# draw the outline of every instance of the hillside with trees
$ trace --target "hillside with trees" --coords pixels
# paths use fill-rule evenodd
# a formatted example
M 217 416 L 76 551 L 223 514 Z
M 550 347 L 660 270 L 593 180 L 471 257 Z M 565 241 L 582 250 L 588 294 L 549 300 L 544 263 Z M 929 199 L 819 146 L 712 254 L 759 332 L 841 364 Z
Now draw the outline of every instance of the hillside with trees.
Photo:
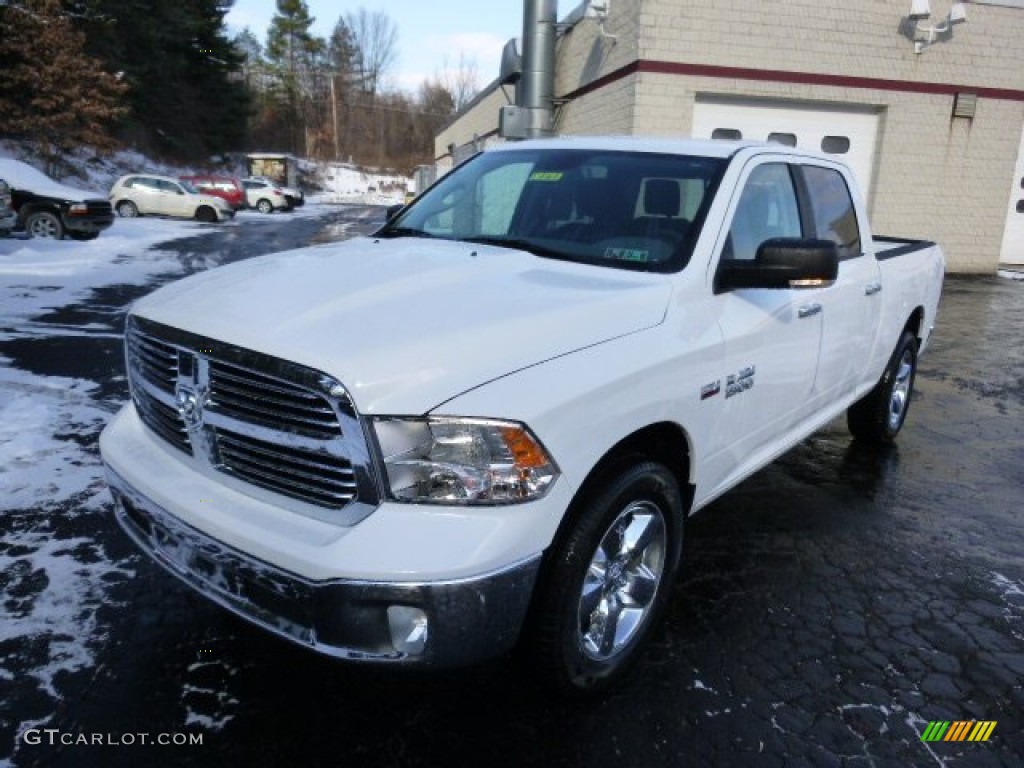
M 264 40 L 248 29 L 230 39 L 224 21 L 231 0 L 177 0 L 173 3 L 153 3 L 142 0 L 11 0 L 0 4 L 0 137 L 25 142 L 48 159 L 86 144 L 101 152 L 123 145 L 160 158 L 196 163 L 221 153 L 251 150 L 283 151 L 321 160 L 339 160 L 406 171 L 433 158 L 433 135 L 476 90 L 476 68 L 460 59 L 456 76 L 439 75 L 422 83 L 415 94 L 388 86 L 397 51 L 399 27 L 385 12 L 359 9 L 340 15 L 326 40 L 311 33 L 313 19 L 304 0 L 281 0 Z

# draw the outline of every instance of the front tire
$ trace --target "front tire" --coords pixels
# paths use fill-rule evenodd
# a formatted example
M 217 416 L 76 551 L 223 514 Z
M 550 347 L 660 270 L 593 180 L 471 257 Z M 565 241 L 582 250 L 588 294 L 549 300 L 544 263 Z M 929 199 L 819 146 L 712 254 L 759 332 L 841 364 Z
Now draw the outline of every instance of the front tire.
M 273 212 L 273 205 L 271 201 L 267 199 L 260 199 L 258 202 L 256 207 L 259 212 L 263 214 L 269 214 Z
M 129 218 L 134 218 L 139 216 L 139 211 L 137 206 L 133 202 L 125 200 L 118 203 L 116 207 L 116 211 L 120 217 Z
M 218 221 L 218 217 L 216 212 L 211 206 L 200 206 L 196 212 L 195 217 L 198 221 L 206 223 L 214 223 Z
M 64 236 L 64 229 L 63 225 L 58 217 L 52 213 L 45 211 L 39 211 L 29 215 L 25 221 L 25 228 L 31 237 L 35 238 L 61 240 Z
M 910 331 L 904 331 L 878 384 L 865 396 L 847 410 L 848 427 L 856 439 L 877 444 L 890 444 L 894 441 L 905 421 L 910 404 L 917 367 L 917 339 Z
M 77 241 L 90 241 L 98 238 L 100 232 L 70 232 L 68 236 Z
M 552 549 L 540 583 L 527 633 L 527 644 L 542 680 L 562 694 L 580 695 L 602 691 L 619 681 L 637 659 L 644 644 L 664 610 L 680 564 L 685 512 L 680 488 L 674 476 L 660 464 L 646 461 L 624 470 L 581 500 L 572 528 Z

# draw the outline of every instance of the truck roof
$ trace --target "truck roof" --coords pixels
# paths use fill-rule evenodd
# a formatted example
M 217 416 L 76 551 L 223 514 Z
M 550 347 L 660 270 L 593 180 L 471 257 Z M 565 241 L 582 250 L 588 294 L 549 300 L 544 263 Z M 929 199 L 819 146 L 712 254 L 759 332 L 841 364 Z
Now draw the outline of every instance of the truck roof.
M 625 136 L 566 136 L 505 143 L 489 147 L 487 151 L 511 151 L 537 148 L 558 149 L 594 149 L 598 150 L 644 152 L 723 158 L 729 158 L 742 149 L 759 148 L 779 153 L 818 158 L 823 157 L 820 153 L 779 144 L 745 140 L 738 141 L 709 139 L 697 139 L 666 137 Z

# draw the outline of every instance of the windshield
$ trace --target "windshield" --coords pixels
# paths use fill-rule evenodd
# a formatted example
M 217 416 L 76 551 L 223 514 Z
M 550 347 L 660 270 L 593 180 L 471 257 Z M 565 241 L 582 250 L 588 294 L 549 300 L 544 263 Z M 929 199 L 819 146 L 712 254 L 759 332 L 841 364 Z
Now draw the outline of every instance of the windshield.
M 196 187 L 189 181 L 180 180 L 179 183 L 187 192 L 194 194 L 201 194 L 200 190 Z
M 520 248 L 545 257 L 599 264 L 619 268 L 662 272 L 677 271 L 687 263 L 706 211 L 727 161 L 719 158 L 598 150 L 554 149 L 526 149 L 482 153 L 454 170 L 376 233 L 382 237 L 432 237 Z

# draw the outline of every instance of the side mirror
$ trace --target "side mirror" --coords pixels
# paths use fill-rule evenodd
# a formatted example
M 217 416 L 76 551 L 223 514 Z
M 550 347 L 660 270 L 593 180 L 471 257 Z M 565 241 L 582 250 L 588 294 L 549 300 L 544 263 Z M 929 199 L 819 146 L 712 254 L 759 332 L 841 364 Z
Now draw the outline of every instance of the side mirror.
M 389 206 L 386 210 L 386 221 L 389 222 L 399 213 L 405 208 L 405 204 L 394 204 L 396 205 Z
M 819 287 L 833 283 L 838 275 L 838 247 L 834 242 L 814 239 L 776 238 L 763 242 L 759 247 L 754 260 L 727 260 L 720 262 L 716 277 L 715 292 L 720 293 L 739 288 L 785 289 Z

